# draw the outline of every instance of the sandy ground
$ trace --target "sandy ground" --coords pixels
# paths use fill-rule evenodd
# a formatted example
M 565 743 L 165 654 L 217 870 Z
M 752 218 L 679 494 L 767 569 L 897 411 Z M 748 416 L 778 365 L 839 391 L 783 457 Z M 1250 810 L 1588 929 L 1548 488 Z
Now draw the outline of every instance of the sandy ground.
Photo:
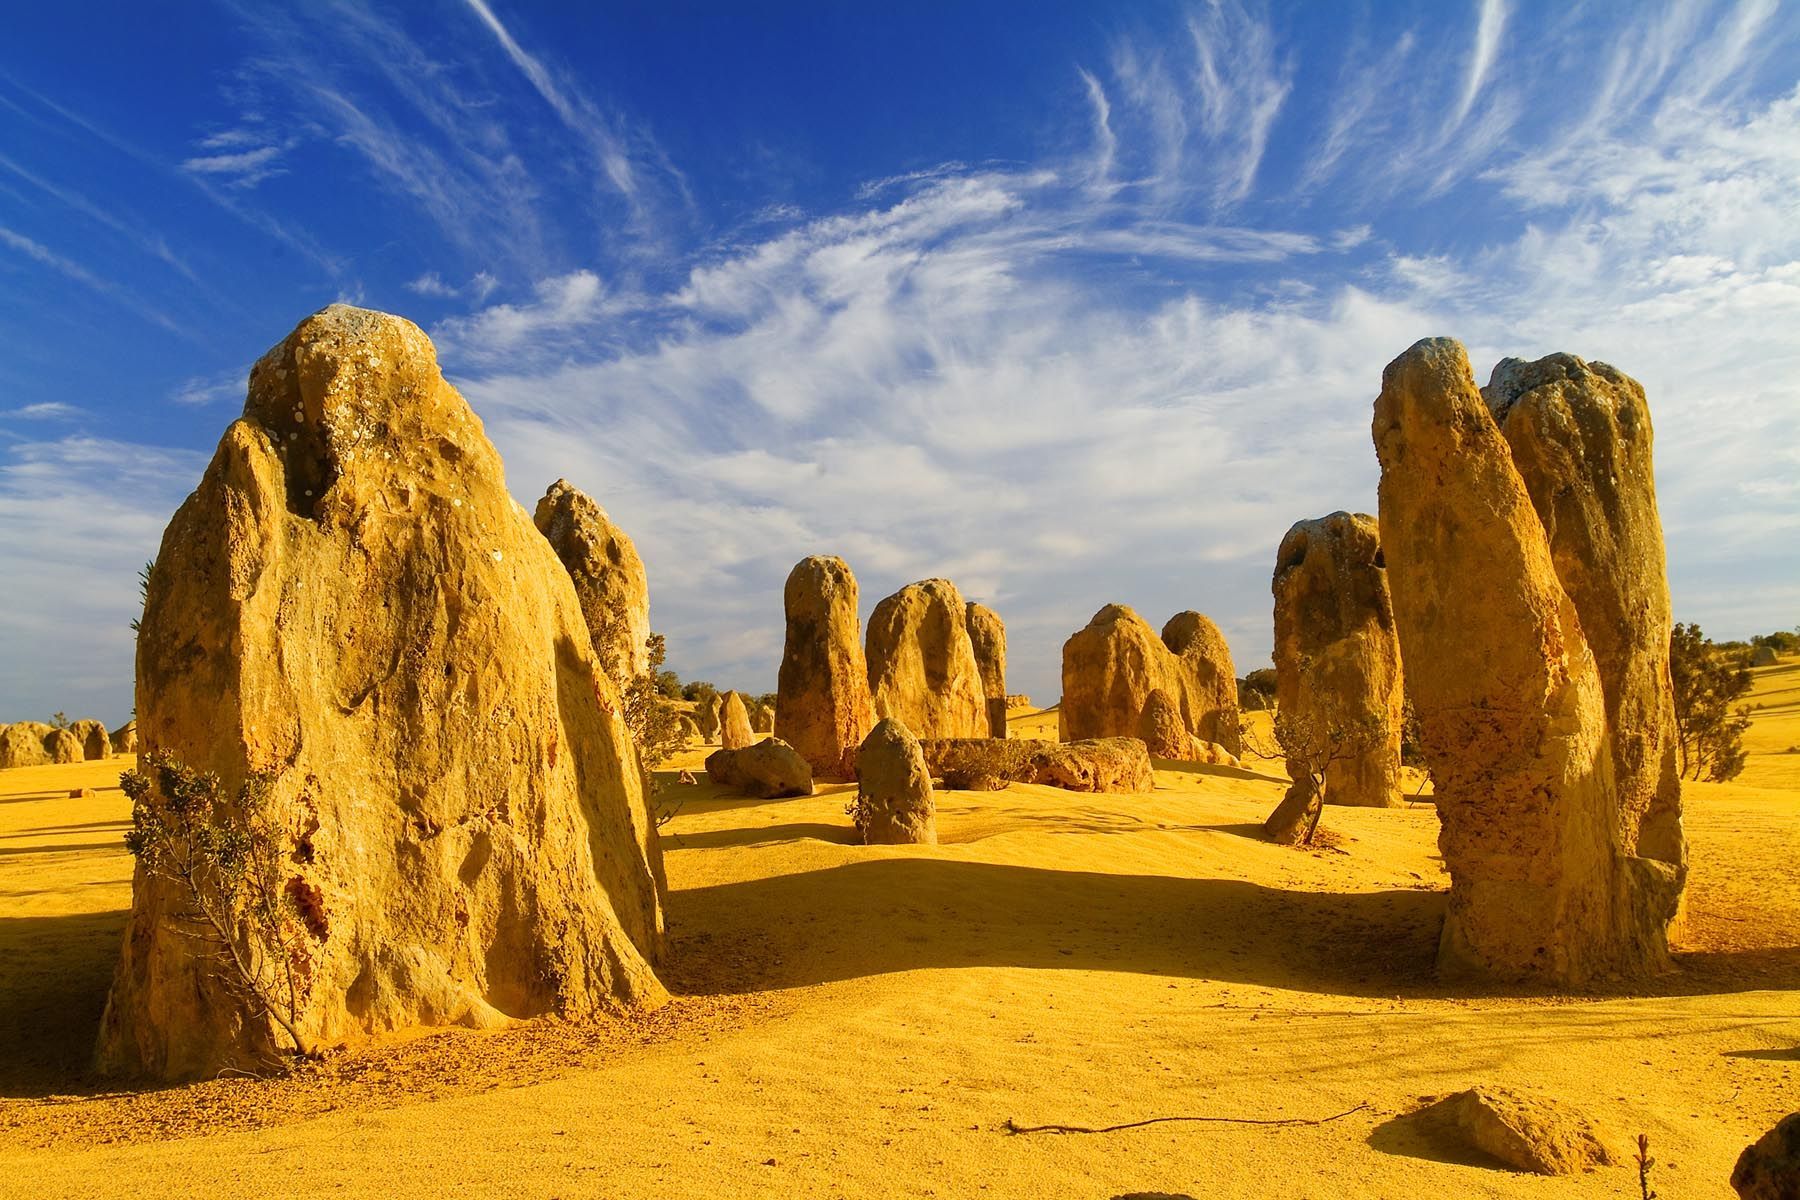
M 1619 1167 L 1568 1180 L 1524 1176 L 1458 1151 L 1407 1116 L 1420 1099 L 1483 1082 L 1533 1087 L 1591 1114 L 1620 1150 L 1647 1132 L 1663 1197 L 1728 1197 L 1727 1174 L 1740 1149 L 1800 1101 L 1800 872 L 1794 828 L 1799 802 L 1800 665 L 1793 659 L 1759 673 L 1752 762 L 1739 782 L 1688 789 L 1694 872 L 1679 972 L 1635 994 L 1571 997 L 1446 991 L 1430 971 L 1445 885 L 1432 810 L 1327 812 L 1330 847 L 1298 852 L 1261 843 L 1255 826 L 1280 797 L 1281 781 L 1265 770 L 1162 768 L 1149 796 L 1084 796 L 1025 786 L 994 794 L 940 793 L 938 848 L 854 847 L 840 787 L 797 801 L 760 802 L 670 786 L 683 807 L 666 828 L 674 1003 L 652 1015 L 582 1027 L 542 1021 L 495 1033 L 449 1031 L 338 1054 L 279 1080 L 229 1078 L 181 1088 L 109 1092 L 83 1075 L 129 898 L 129 861 L 119 842 L 129 810 L 115 781 L 126 761 L 0 772 L 0 1195 L 685 1197 L 1637 1196 L 1636 1170 Z M 1349 1113 L 1321 1125 L 1168 1122 L 1101 1134 L 1010 1133 L 1008 1123 L 1101 1126 L 1167 1116 L 1314 1120 Z M 1018 714 L 1016 734 L 1054 728 L 1054 715 Z

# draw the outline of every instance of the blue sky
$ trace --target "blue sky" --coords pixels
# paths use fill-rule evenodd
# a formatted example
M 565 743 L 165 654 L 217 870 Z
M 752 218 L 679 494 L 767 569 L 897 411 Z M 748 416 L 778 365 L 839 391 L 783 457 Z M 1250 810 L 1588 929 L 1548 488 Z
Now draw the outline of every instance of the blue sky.
M 1422 335 L 1462 337 L 1482 378 L 1497 359 L 1563 350 L 1615 363 L 1649 389 L 1676 615 L 1726 637 L 1795 625 L 1800 608 L 1800 8 L 1770 0 L 1708 3 L 1102 4 L 528 5 L 492 0 L 382 5 L 317 1 L 175 6 L 35 5 L 10 13 L 0 73 L 0 719 L 130 711 L 134 575 L 240 405 L 249 364 L 307 313 L 337 299 L 402 313 L 424 326 L 505 457 L 512 491 L 527 507 L 560 475 L 591 492 L 635 538 L 651 573 L 652 617 L 682 675 L 771 690 L 781 647 L 780 582 L 803 554 L 841 553 L 859 574 L 866 610 L 905 581 L 943 574 L 1007 619 L 1013 689 L 1055 698 L 1062 641 L 1105 602 L 1129 602 L 1155 624 L 1186 607 L 1215 617 L 1245 670 L 1267 663 L 1273 552 L 1292 521 L 1376 504 L 1369 417 L 1382 366 Z

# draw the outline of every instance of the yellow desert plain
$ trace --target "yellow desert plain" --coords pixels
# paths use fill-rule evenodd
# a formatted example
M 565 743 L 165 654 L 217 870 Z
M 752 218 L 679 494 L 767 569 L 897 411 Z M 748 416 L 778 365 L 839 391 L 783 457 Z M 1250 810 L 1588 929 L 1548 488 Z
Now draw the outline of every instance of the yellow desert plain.
M 0 1195 L 718 1197 L 1638 1196 L 1637 1169 L 1627 1164 L 1568 1179 L 1522 1175 L 1470 1153 L 1412 1114 L 1423 1099 L 1483 1083 L 1532 1088 L 1593 1117 L 1623 1161 L 1640 1131 L 1650 1138 L 1653 1188 L 1666 1199 L 1724 1197 L 1737 1153 L 1800 1102 L 1800 736 L 1800 658 L 1757 671 L 1749 766 L 1736 782 L 1686 787 L 1693 866 L 1676 973 L 1632 993 L 1569 996 L 1447 988 L 1432 973 L 1446 886 L 1433 810 L 1326 810 L 1327 844 L 1300 852 L 1262 842 L 1256 827 L 1282 794 L 1276 770 L 1160 765 L 1151 795 L 1086 795 L 1018 785 L 997 793 L 938 792 L 938 847 L 854 846 L 843 785 L 802 800 L 755 801 L 672 783 L 675 769 L 698 769 L 706 750 L 691 749 L 660 772 L 683 807 L 666 827 L 671 1005 L 632 1020 L 581 1026 L 539 1021 L 496 1032 L 445 1031 L 329 1055 L 280 1078 L 228 1077 L 186 1087 L 110 1090 L 85 1071 L 129 904 L 128 807 L 115 778 L 130 760 L 0 771 Z M 1014 735 L 1054 735 L 1055 712 L 1014 712 Z M 1104 1133 L 1013 1132 L 1045 1124 L 1101 1127 L 1184 1116 Z

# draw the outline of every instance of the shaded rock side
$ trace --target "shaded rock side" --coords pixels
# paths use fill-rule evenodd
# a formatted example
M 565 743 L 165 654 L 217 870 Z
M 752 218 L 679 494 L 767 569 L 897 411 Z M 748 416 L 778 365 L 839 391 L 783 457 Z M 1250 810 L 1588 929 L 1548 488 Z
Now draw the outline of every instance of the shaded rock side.
M 862 841 L 868 845 L 936 844 L 935 806 L 931 775 L 918 741 L 904 725 L 890 717 L 878 721 L 858 751 L 858 796 L 855 807 L 855 822 Z
M 114 754 L 136 755 L 138 746 L 137 728 L 135 718 L 111 733 L 111 741 Z
M 1774 1127 L 1741 1153 L 1730 1176 L 1730 1184 L 1742 1200 L 1800 1200 L 1800 1112 L 1783 1117 Z
M 705 759 L 705 769 L 710 780 L 719 786 L 731 788 L 757 798 L 768 799 L 808 796 L 814 791 L 813 775 L 810 765 L 795 749 L 777 737 L 770 737 L 743 749 L 720 749 Z
M 894 718 L 921 737 L 975 737 L 988 735 L 990 724 L 982 678 L 967 624 L 967 605 L 952 582 L 942 579 L 930 579 L 907 585 L 880 602 L 870 616 L 865 639 L 869 685 L 875 718 Z
M 807 760 L 817 778 L 838 781 L 855 779 L 855 755 L 874 722 L 858 614 L 858 590 L 853 574 L 841 558 L 814 555 L 795 565 L 784 586 L 785 635 L 783 657 L 779 672 L 774 732 Z
M 597 663 L 570 576 L 506 488 L 500 459 L 468 405 L 441 377 L 430 341 L 410 321 L 336 304 L 307 319 L 253 367 L 243 418 L 229 426 L 200 485 L 173 517 L 160 546 L 138 637 L 136 686 L 142 747 L 218 775 L 228 796 L 253 777 L 264 778 L 285 894 L 305 896 L 309 986 L 294 1017 L 314 1045 L 329 1045 L 417 1025 L 483 1025 L 549 1013 L 577 1017 L 665 999 L 650 965 L 662 942 L 661 854 L 636 758 L 611 681 Z M 181 1079 L 264 1062 L 277 1045 L 273 1028 L 221 981 L 215 961 L 180 925 L 179 886 L 138 868 L 120 963 L 103 1020 L 97 1056 L 101 1070 Z
M 723 694 L 720 701 L 719 717 L 721 745 L 727 749 L 741 749 L 750 745 L 754 739 L 749 713 L 743 697 L 734 690 Z
M 1588 363 L 1571 354 L 1557 354 L 1532 362 L 1506 358 L 1495 367 L 1483 397 L 1508 441 L 1513 459 L 1547 535 L 1558 578 L 1574 604 L 1601 677 L 1612 748 L 1621 843 L 1627 852 L 1680 865 L 1686 861 L 1672 683 L 1669 665 L 1672 618 L 1663 536 L 1655 493 L 1651 418 L 1643 387 L 1606 363 Z
M 1556 574 L 1547 537 L 1503 437 L 1477 390 L 1462 346 L 1451 339 L 1427 339 L 1386 367 L 1372 429 L 1381 466 L 1380 529 L 1396 624 L 1442 824 L 1439 844 L 1453 880 L 1439 955 L 1440 970 L 1574 986 L 1605 975 L 1636 975 L 1667 968 L 1666 929 L 1679 895 L 1679 880 L 1667 864 L 1627 857 L 1620 846 L 1609 734 L 1599 672 L 1574 607 Z
M 1326 771 L 1325 804 L 1396 808 L 1403 804 L 1400 751 L 1404 696 L 1400 656 L 1377 521 L 1373 516 L 1338 511 L 1323 518 L 1295 523 L 1281 542 L 1272 579 L 1274 603 L 1274 655 L 1279 709 L 1326 728 L 1347 729 L 1361 745 L 1352 756 L 1331 763 Z M 1289 762 L 1289 775 L 1296 778 L 1305 768 Z
M 572 578 L 596 656 L 617 687 L 648 670 L 649 596 L 645 567 L 631 539 L 617 527 L 600 505 L 564 479 L 558 479 L 538 502 L 532 519 Z
M 998 614 L 984 605 L 971 601 L 966 608 L 966 623 L 973 648 L 985 698 L 988 723 L 987 736 L 1001 738 L 1007 737 L 1008 696 L 1006 690 L 1006 636 L 1004 624 Z
M 1102 608 L 1087 625 L 1064 642 L 1062 666 L 1063 691 L 1059 712 L 1059 736 L 1066 741 L 1103 737 L 1135 736 L 1149 693 L 1160 688 L 1174 701 L 1189 732 L 1241 754 L 1235 680 L 1228 648 L 1214 623 L 1197 612 L 1182 612 L 1171 618 L 1160 636 L 1128 606 L 1113 604 Z
M 693 712 L 693 718 L 697 725 L 705 742 L 715 742 L 720 738 L 723 698 L 715 694 L 703 697 L 697 704 Z
M 1154 772 L 1144 743 L 1133 736 L 1061 742 L 1032 739 L 923 739 L 920 744 L 932 774 L 953 790 L 987 791 L 1000 790 L 1010 782 L 1047 785 L 1080 792 L 1141 793 L 1154 789 Z

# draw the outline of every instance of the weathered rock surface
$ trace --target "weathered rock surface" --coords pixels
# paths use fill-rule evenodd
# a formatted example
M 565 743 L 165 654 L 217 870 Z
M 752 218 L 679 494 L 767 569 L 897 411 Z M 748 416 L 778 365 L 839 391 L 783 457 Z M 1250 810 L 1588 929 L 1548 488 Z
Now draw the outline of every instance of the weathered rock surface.
M 1151 757 L 1169 760 L 1185 760 L 1190 757 L 1197 739 L 1188 729 L 1175 702 L 1163 688 L 1153 688 L 1146 700 L 1139 721 L 1137 736 L 1144 741 Z
M 773 732 L 775 716 L 773 707 L 760 701 L 750 706 L 749 717 L 753 733 L 769 733 Z
M 1741 1200 L 1800 1200 L 1800 1112 L 1783 1117 L 1772 1129 L 1743 1151 L 1735 1165 L 1729 1182 Z
M 1196 612 L 1183 612 L 1170 619 L 1160 637 L 1130 607 L 1109 604 L 1064 644 L 1059 734 L 1064 741 L 1103 737 L 1136 736 L 1149 692 L 1161 688 L 1177 706 L 1189 731 L 1238 753 L 1242 750 L 1236 703 L 1236 681 L 1225 641 L 1211 621 Z
M 76 739 L 82 749 L 82 757 L 86 760 L 103 760 L 112 754 L 110 736 L 103 723 L 95 719 L 79 719 L 70 724 L 69 731 Z
M 1776 665 L 1780 660 L 1772 646 L 1764 644 L 1753 647 L 1751 662 L 1752 667 L 1763 667 Z
M 1574 1175 L 1619 1162 L 1587 1117 L 1554 1100 L 1514 1089 L 1480 1086 L 1444 1098 L 1426 1110 L 1425 1115 L 1465 1141 L 1468 1145 L 1519 1170 L 1545 1175 Z
M 813 794 L 813 775 L 809 762 L 792 747 L 778 737 L 770 737 L 742 749 L 722 749 L 711 754 L 705 761 L 705 769 L 710 780 L 720 786 L 734 788 L 754 797 L 766 799 L 806 796 Z
M 68 729 L 53 729 L 45 736 L 43 744 L 48 762 L 55 764 L 66 764 L 84 761 L 86 757 L 84 747 L 74 732 Z
M 703 743 L 705 739 L 700 727 L 691 714 L 680 712 L 677 716 L 677 721 L 684 743 Z
M 137 754 L 138 739 L 136 721 L 133 719 L 111 733 L 111 742 L 114 754 Z
M 1666 863 L 1626 856 L 1620 842 L 1611 743 L 1600 676 L 1572 601 L 1557 577 L 1548 539 L 1506 442 L 1474 383 L 1463 348 L 1450 339 L 1427 339 L 1387 366 L 1372 428 L 1381 466 L 1380 527 L 1396 623 L 1442 826 L 1439 844 L 1453 880 L 1439 955 L 1440 970 L 1574 986 L 1603 975 L 1636 975 L 1667 968 L 1666 929 L 1679 897 L 1680 876 Z
M 858 797 L 855 810 L 856 826 L 864 844 L 936 844 L 935 807 L 931 776 L 918 740 L 897 720 L 888 717 L 878 721 L 860 747 L 858 758 Z
M 1224 746 L 1234 754 L 1241 752 L 1241 731 L 1237 706 L 1237 680 L 1228 642 L 1215 623 L 1201 613 L 1190 610 L 1174 614 L 1162 629 L 1161 640 L 1183 665 L 1193 688 L 1189 710 L 1195 735 Z
M 1008 732 L 1007 721 L 1008 699 L 1005 682 L 1006 662 L 1006 636 L 1004 624 L 998 614 L 984 605 L 971 601 L 966 608 L 966 623 L 973 648 L 985 698 L 988 721 L 988 737 L 1005 738 Z
M 1083 792 L 1144 793 L 1154 788 L 1154 773 L 1144 743 L 1133 736 L 1063 742 L 1032 739 L 934 739 L 920 741 L 930 771 L 952 790 L 990 791 L 1003 789 L 1009 782 L 1032 783 Z
M 253 367 L 244 416 L 229 427 L 201 483 L 171 520 L 156 561 L 138 640 L 137 693 L 143 748 L 217 774 L 229 795 L 253 777 L 263 778 L 284 893 L 307 897 L 304 926 L 288 929 L 304 952 L 305 981 L 294 1021 L 314 1044 L 328 1045 L 406 1026 L 494 1023 L 552 1012 L 575 1017 L 664 999 L 650 964 L 662 941 L 661 854 L 636 758 L 611 682 L 596 661 L 572 581 L 526 513 L 508 495 L 499 457 L 467 403 L 442 379 L 430 341 L 410 321 L 336 304 L 307 319 Z M 217 958 L 183 926 L 180 886 L 138 868 L 125 942 L 98 1041 L 102 1070 L 182 1079 L 257 1064 L 279 1045 L 273 1027 L 224 982 Z
M 54 730 L 49 724 L 36 722 L 18 722 L 0 726 L 0 768 L 20 767 L 41 765 L 51 762 L 45 740 Z
M 598 660 L 618 688 L 648 669 L 649 599 L 646 570 L 630 538 L 613 523 L 602 507 L 564 479 L 558 479 L 537 503 L 533 520 L 571 576 Z
M 1195 737 L 1192 742 L 1192 749 L 1189 756 L 1189 761 L 1202 764 L 1237 767 L 1241 765 L 1240 758 L 1218 744 Z
M 990 726 L 983 682 L 967 624 L 967 605 L 954 585 L 943 578 L 909 584 L 880 602 L 872 612 L 866 634 L 866 656 L 874 716 L 898 719 L 921 738 L 987 736 Z
M 1400 750 L 1404 697 L 1401 663 L 1377 521 L 1373 516 L 1339 511 L 1320 519 L 1297 522 L 1282 539 L 1272 580 L 1274 600 L 1274 650 L 1279 708 L 1325 733 L 1340 729 L 1353 751 L 1333 763 L 1326 770 L 1325 803 L 1372 807 L 1402 806 Z M 1306 768 L 1290 761 L 1289 775 L 1297 778 Z
M 721 745 L 726 749 L 741 749 L 751 744 L 754 740 L 748 709 L 742 696 L 736 690 L 725 692 L 721 697 L 719 721 Z
M 1599 671 L 1612 745 L 1621 844 L 1627 852 L 1680 865 L 1686 862 L 1669 651 L 1672 621 L 1663 536 L 1655 493 L 1652 457 L 1653 429 L 1643 387 L 1611 366 L 1563 353 L 1530 362 L 1506 358 L 1495 367 L 1483 397 L 1509 443 L 1513 460 L 1548 537 L 1557 577 L 1573 603 Z
M 811 556 L 797 564 L 786 581 L 784 599 L 786 624 L 784 653 L 780 669 L 774 731 L 804 757 L 817 777 L 827 780 L 853 780 L 857 750 L 874 723 L 865 656 L 859 630 L 857 584 L 847 565 L 837 557 Z

